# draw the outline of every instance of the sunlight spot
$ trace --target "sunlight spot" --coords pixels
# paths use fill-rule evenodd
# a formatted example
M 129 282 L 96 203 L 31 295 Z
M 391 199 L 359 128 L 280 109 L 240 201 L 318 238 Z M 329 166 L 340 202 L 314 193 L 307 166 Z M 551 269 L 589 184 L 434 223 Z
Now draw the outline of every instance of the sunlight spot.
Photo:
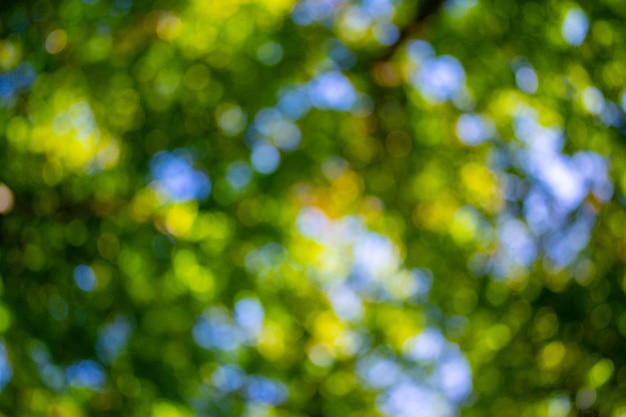
M 456 415 L 456 411 L 442 394 L 428 387 L 417 385 L 415 383 L 407 381 L 394 386 L 381 400 L 379 406 L 387 416 L 400 417 L 430 416 L 445 417 L 452 417 Z
M 400 375 L 400 370 L 395 362 L 378 356 L 369 356 L 359 360 L 357 364 L 357 369 L 359 374 L 370 386 L 378 389 L 388 387 L 394 384 Z
M 484 142 L 489 139 L 492 138 L 495 133 L 495 126 L 488 118 L 474 114 L 462 114 L 457 121 L 456 130 L 457 135 L 461 141 L 468 145 L 477 145 Z
M 218 111 L 218 123 L 225 133 L 231 136 L 237 135 L 243 131 L 247 123 L 247 119 L 245 114 L 240 107 L 234 105 L 230 105 L 222 108 Z
M 246 386 L 246 394 L 249 399 L 257 402 L 277 405 L 280 404 L 286 400 L 288 396 L 288 390 L 286 386 L 280 382 L 275 381 L 266 377 L 255 375 L 257 376 L 250 376 Z
M 12 378 L 13 374 L 13 370 L 9 361 L 7 352 L 6 347 L 4 342 L 0 342 L 0 393 L 9 382 Z
M 569 44 L 573 46 L 579 46 L 585 39 L 588 29 L 588 19 L 586 14 L 579 8 L 573 8 L 568 11 L 563 22 L 561 30 L 561 34 L 564 40 Z
M 4 184 L 0 183 L 0 214 L 8 214 L 12 210 L 14 203 L 14 197 L 12 192 L 9 187 Z
M 259 144 L 252 149 L 251 162 L 255 169 L 260 173 L 265 174 L 269 174 L 273 172 L 278 168 L 280 161 L 280 154 L 272 145 Z
M 437 58 L 432 58 L 425 60 L 414 78 L 414 82 L 422 93 L 425 99 L 435 104 L 454 98 L 459 94 L 464 86 L 465 76 L 464 69 L 457 59 L 451 56 L 441 56 Z
M 583 104 L 586 110 L 595 115 L 598 115 L 602 113 L 605 107 L 605 100 L 603 94 L 595 87 L 590 86 L 585 89 L 582 96 Z
M 97 279 L 95 273 L 92 268 L 86 265 L 78 265 L 74 270 L 74 279 L 77 285 L 82 291 L 89 292 L 95 290 L 97 286 Z
M 560 394 L 551 399 L 549 403 L 549 413 L 551 417 L 566 417 L 569 413 L 571 409 L 571 406 L 569 398 L 567 394 Z
M 240 388 L 245 383 L 245 375 L 239 367 L 228 365 L 226 366 L 221 366 L 212 374 L 211 379 L 214 385 L 223 392 L 232 392 Z
M 90 360 L 81 360 L 67 367 L 66 374 L 68 382 L 74 387 L 79 388 L 87 388 L 93 390 L 97 390 L 101 388 L 105 380 L 106 375 L 104 369 L 97 362 Z
M 61 52 L 66 46 L 68 37 L 66 32 L 62 29 L 58 29 L 51 32 L 46 39 L 45 43 L 45 47 L 47 51 L 51 54 L 57 54 Z
M 250 298 L 245 298 L 238 301 L 235 306 L 234 313 L 235 319 L 240 326 L 252 337 L 257 337 L 260 333 L 263 326 L 264 318 L 264 310 L 261 304 L 257 300 Z
M 515 75 L 516 79 L 516 83 L 519 89 L 529 94 L 533 94 L 537 91 L 538 85 L 538 80 L 537 75 L 533 68 L 529 66 L 523 66 L 516 70 Z
M 133 330 L 129 320 L 122 316 L 117 316 L 113 321 L 107 325 L 102 327 L 98 333 L 98 339 L 96 343 L 96 351 L 101 360 L 107 363 L 111 363 L 120 356 L 126 347 L 129 338 Z
M 442 354 L 446 345 L 446 342 L 439 330 L 430 328 L 423 331 L 418 335 L 406 341 L 404 348 L 407 356 L 412 359 L 419 361 L 430 362 L 438 360 Z
M 313 105 L 321 109 L 329 109 L 341 111 L 345 111 L 349 110 L 355 105 L 357 98 L 356 92 L 348 79 L 341 72 L 328 72 L 317 77 L 309 83 L 309 96 Z
M 249 166 L 245 162 L 241 161 L 236 161 L 231 164 L 228 168 L 227 173 L 227 180 L 232 187 L 238 190 L 241 190 L 247 186 L 252 178 L 252 172 Z
M 152 159 L 150 163 L 151 174 L 154 179 L 153 185 L 162 196 L 168 200 L 174 202 L 183 202 L 196 199 L 203 200 L 207 198 L 211 191 L 211 182 L 206 174 L 199 170 L 192 168 L 193 160 L 190 152 L 184 149 L 180 149 L 170 152 L 161 152 L 156 154 Z
M 462 401 L 468 396 L 472 389 L 471 376 L 471 370 L 466 360 L 460 355 L 450 358 L 444 359 L 443 362 L 438 364 L 438 369 L 435 374 L 435 379 L 441 386 L 448 397 L 454 401 Z
M 387 22 L 382 22 L 384 23 L 379 23 L 374 26 L 373 31 L 375 39 L 382 45 L 386 46 L 391 45 L 395 43 L 399 37 L 399 32 L 397 28 L 393 23 Z
M 275 42 L 266 42 L 260 46 L 257 50 L 257 58 L 264 64 L 270 66 L 276 65 L 282 59 L 283 55 L 283 49 L 279 43 Z
M 341 319 L 349 321 L 355 321 L 360 319 L 364 313 L 361 298 L 350 288 L 344 285 L 340 286 L 332 287 L 329 292 L 329 297 L 336 313 Z
M 311 105 L 309 100 L 309 96 L 307 90 L 303 88 L 290 88 L 292 89 L 283 90 L 278 94 L 279 98 L 278 107 L 285 115 L 293 120 L 297 120 L 309 111 Z

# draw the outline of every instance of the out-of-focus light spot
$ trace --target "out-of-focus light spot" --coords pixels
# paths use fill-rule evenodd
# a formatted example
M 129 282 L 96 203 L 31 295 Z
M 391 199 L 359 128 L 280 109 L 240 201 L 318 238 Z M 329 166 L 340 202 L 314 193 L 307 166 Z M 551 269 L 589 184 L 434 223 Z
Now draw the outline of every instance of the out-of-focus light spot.
M 12 379 L 13 373 L 12 367 L 9 361 L 8 356 L 4 342 L 0 342 L 0 393 L 4 388 L 10 381 Z
M 8 214 L 12 210 L 14 203 L 14 199 L 12 191 L 4 184 L 0 183 L 0 214 Z
M 471 145 L 477 145 L 487 140 L 493 136 L 495 132 L 495 128 L 492 121 L 485 117 L 474 114 L 463 114 L 458 119 L 456 127 L 456 132 L 459 139 L 466 144 Z
M 432 284 L 433 277 L 431 271 L 427 269 L 421 268 L 416 268 L 411 271 L 411 275 L 415 278 L 414 279 L 416 286 L 415 294 L 422 297 L 426 296 L 430 291 Z
M 299 230 L 304 236 L 315 239 L 320 239 L 327 224 L 327 218 L 323 212 L 319 209 L 314 207 L 305 207 L 300 212 L 297 219 L 297 226 Z
M 429 362 L 436 361 L 443 354 L 446 344 L 446 342 L 441 332 L 436 329 L 426 329 L 416 336 L 408 340 L 405 344 L 405 349 L 406 355 L 410 358 L 418 361 Z
M 454 401 L 458 402 L 462 401 L 468 396 L 472 389 L 471 374 L 471 369 L 465 359 L 461 355 L 450 358 L 444 359 L 442 363 L 439 363 L 434 379 L 440 384 L 447 397 Z
M 582 95 L 583 104 L 586 110 L 595 115 L 598 115 L 602 113 L 605 107 L 605 100 L 602 92 L 595 87 L 590 86 L 585 89 Z
M 273 128 L 270 138 L 277 147 L 284 150 L 292 150 L 298 147 L 301 139 L 301 132 L 297 126 L 289 121 L 284 120 L 277 123 Z
M 146 413 L 145 415 L 149 415 L 151 417 L 186 417 L 195 416 L 199 414 L 189 412 L 184 406 L 171 402 L 163 400 L 158 400 L 160 401 L 152 402 L 152 411 L 150 414 Z
M 355 105 L 357 98 L 356 93 L 351 83 L 342 73 L 333 71 L 320 75 L 309 83 L 309 96 L 311 101 L 314 106 L 323 109 L 329 109 L 341 111 L 345 111 L 349 110 Z
M 211 375 L 211 380 L 217 388 L 224 392 L 232 392 L 240 388 L 245 383 L 245 374 L 240 368 L 233 366 L 221 366 Z
M 247 120 L 246 116 L 242 109 L 238 106 L 231 105 L 224 108 L 219 109 L 218 114 L 218 123 L 225 133 L 229 135 L 236 135 L 242 132 L 246 126 Z
M 395 9 L 393 4 L 393 0 L 363 0 L 362 5 L 363 11 L 373 18 L 382 19 L 388 19 L 392 17 Z
M 390 241 L 384 236 L 374 233 L 368 233 L 356 242 L 353 248 L 353 252 L 355 268 L 360 269 L 374 275 L 383 275 L 395 269 L 397 263 L 395 249 Z
M 476 0 L 448 0 L 444 2 L 444 10 L 454 18 L 461 18 L 466 15 L 471 8 L 475 6 L 479 2 Z
M 82 360 L 67 367 L 66 376 L 69 384 L 76 388 L 87 388 L 93 390 L 97 390 L 101 388 L 105 380 L 105 372 L 101 365 L 94 361 L 90 360 Z
M 290 88 L 292 89 L 282 90 L 279 94 L 279 101 L 277 106 L 281 111 L 285 115 L 293 120 L 297 120 L 309 111 L 311 105 L 310 103 L 309 96 L 306 90 L 301 88 Z
M 591 221 L 583 217 L 565 230 L 555 230 L 545 238 L 545 243 L 546 251 L 549 259 L 553 261 L 558 267 L 563 267 L 570 264 L 575 260 L 577 255 L 588 243 L 592 226 Z
M 580 174 L 566 157 L 561 157 L 547 158 L 541 161 L 542 165 L 539 172 L 541 180 L 549 187 L 551 191 L 560 201 L 566 207 L 571 209 L 577 206 L 583 199 L 586 193 L 584 186 L 584 180 Z
M 525 220 L 533 234 L 523 232 L 523 228 L 499 226 L 501 232 L 507 231 L 510 235 L 506 240 L 519 243 L 507 248 L 507 243 L 503 244 L 506 259 L 495 262 L 501 266 L 512 261 L 520 265 L 530 266 L 523 262 L 521 254 L 534 252 L 528 243 L 532 241 L 543 249 L 548 266 L 559 270 L 575 262 L 580 252 L 588 243 L 595 218 L 593 211 L 579 210 L 575 219 L 568 217 L 578 209 L 591 192 L 598 202 L 608 201 L 613 194 L 613 188 L 608 172 L 608 165 L 605 159 L 591 152 L 579 152 L 571 156 L 562 153 L 564 137 L 561 131 L 555 128 L 545 128 L 538 124 L 536 111 L 526 108 L 517 117 L 514 124 L 516 135 L 527 144 L 528 149 L 518 153 L 518 162 L 521 168 L 527 172 L 533 181 L 528 192 L 520 182 L 511 177 L 505 181 L 508 198 L 514 201 L 523 199 Z M 583 103 L 591 113 L 600 112 L 601 118 L 608 106 L 600 92 L 590 86 L 583 94 Z
M 357 370 L 359 374 L 366 382 L 369 386 L 376 388 L 382 388 L 391 386 L 397 381 L 400 375 L 400 370 L 395 362 L 387 359 L 376 356 L 370 356 L 359 360 L 357 364 Z
M 516 79 L 516 83 L 519 89 L 529 94 L 533 94 L 537 91 L 538 85 L 538 80 L 537 75 L 533 68 L 528 66 L 522 66 L 516 70 L 515 75 Z
M 435 52 L 431 45 L 427 42 L 422 40 L 418 40 L 409 42 L 407 49 L 409 57 L 416 63 L 420 63 L 435 56 Z
M 596 400 L 597 396 L 596 391 L 590 388 L 582 388 L 577 392 L 576 397 L 576 404 L 579 410 L 586 410 L 592 407 Z
M 308 357 L 313 364 L 320 367 L 327 367 L 333 364 L 334 358 L 333 354 L 326 345 L 322 344 L 317 344 L 309 348 L 308 353 Z
M 288 390 L 286 386 L 281 383 L 262 376 L 250 376 L 247 383 L 246 390 L 247 397 L 251 400 L 257 402 L 277 405 L 280 404 L 286 400 L 288 396 Z
M 341 319 L 349 321 L 355 321 L 360 319 L 363 315 L 363 306 L 360 298 L 351 288 L 342 285 L 342 286 L 333 287 L 329 292 L 329 297 L 336 313 Z
M 259 112 L 255 118 L 255 128 L 258 130 L 277 147 L 284 150 L 292 150 L 296 148 L 300 142 L 301 136 L 300 130 L 295 124 L 284 118 L 282 113 L 272 107 L 271 109 L 264 109 Z
M 156 32 L 159 38 L 163 40 L 168 41 L 172 40 L 177 37 L 180 32 L 181 26 L 181 21 L 178 17 L 173 14 L 169 12 L 163 12 L 159 15 L 156 27 Z
M 170 97 L 174 95 L 178 88 L 180 84 L 181 80 L 181 74 L 177 71 L 173 69 L 165 67 L 161 69 L 155 79 L 156 91 L 162 96 L 166 97 Z
M 273 172 L 277 169 L 280 162 L 280 153 L 272 146 L 264 144 L 261 144 L 254 147 L 252 151 L 251 160 L 252 164 L 257 171 L 263 174 L 268 174 Z
M 182 202 L 197 199 L 203 200 L 209 196 L 211 189 L 211 182 L 206 174 L 201 171 L 194 169 L 192 165 L 193 161 L 190 153 L 182 149 L 171 152 L 160 152 L 153 157 L 150 164 L 151 172 L 154 179 L 154 185 L 162 196 L 173 202 Z
M 397 40 L 399 36 L 399 32 L 397 28 L 393 23 L 387 22 L 382 22 L 375 25 L 373 29 L 374 38 L 381 44 L 386 46 L 394 44 Z
M 232 323 L 232 320 L 220 311 L 212 310 L 207 314 L 199 316 L 193 328 L 193 333 L 194 339 L 198 345 L 206 349 L 219 349 L 225 351 L 232 351 L 238 348 L 244 341 L 245 337 L 240 328 Z
M 606 102 L 603 112 L 600 114 L 600 118 L 605 125 L 609 126 L 616 127 L 620 125 L 623 119 L 621 113 L 616 103 L 610 102 Z
M 516 119 L 515 128 L 516 134 L 529 145 L 529 153 L 519 155 L 525 155 L 524 163 L 528 171 L 545 185 L 562 206 L 569 210 L 571 210 L 580 204 L 586 193 L 584 179 L 568 157 L 560 153 L 564 139 L 563 135 L 557 130 L 544 128 L 538 125 L 534 116 L 527 116 Z
M 356 61 L 356 57 L 348 47 L 344 43 L 337 39 L 334 38 L 327 41 L 324 46 L 324 49 L 326 53 L 333 61 L 339 69 L 347 69 L 353 66 Z
M 271 242 L 259 248 L 248 253 L 245 258 L 246 269 L 250 272 L 258 273 L 263 271 L 265 269 L 279 267 L 285 255 L 285 250 L 282 245 L 275 242 Z
M 92 268 L 86 265 L 78 265 L 74 270 L 74 279 L 77 285 L 82 291 L 89 292 L 95 290 L 97 286 L 97 280 L 96 275 Z
M 0 105 L 6 106 L 10 106 L 14 105 L 17 94 L 24 92 L 30 87 L 36 78 L 36 73 L 31 64 L 26 62 L 23 62 L 17 66 L 14 70 L 0 75 Z
M 323 162 L 322 169 L 325 176 L 330 180 L 334 180 L 340 177 L 347 170 L 348 166 L 347 162 L 343 159 L 339 157 L 332 157 Z
M 550 400 L 548 409 L 550 417 L 566 417 L 569 413 L 571 409 L 571 404 L 568 395 L 564 394 L 561 394 L 556 396 Z
M 234 313 L 235 319 L 240 326 L 252 337 L 257 337 L 259 334 L 263 326 L 264 316 L 264 311 L 262 305 L 257 300 L 250 298 L 246 298 L 237 302 L 235 306 Z
M 13 67 L 19 60 L 20 54 L 15 46 L 12 42 L 4 40 L 0 42 L 0 68 L 5 71 Z
M 568 11 L 565 17 L 561 30 L 561 34 L 564 40 L 569 44 L 573 46 L 579 46 L 584 40 L 588 30 L 588 19 L 586 14 L 579 8 L 573 8 Z
M 48 53 L 53 54 L 57 54 L 61 52 L 66 46 L 67 42 L 67 34 L 63 29 L 58 29 L 51 32 L 46 39 L 45 43 L 45 47 Z
M 228 168 L 227 173 L 227 180 L 232 187 L 238 190 L 242 189 L 248 185 L 252 177 L 252 172 L 249 166 L 245 162 L 241 161 L 236 161 L 231 164 Z
M 346 0 L 301 0 L 294 8 L 292 12 L 292 19 L 299 25 L 305 26 L 317 22 L 327 22 L 335 18 L 346 2 Z
M 54 389 L 60 390 L 60 389 L 64 388 L 66 382 L 64 373 L 61 368 L 53 364 L 50 355 L 45 346 L 37 342 L 31 347 L 30 353 L 40 373 L 43 383 Z
M 48 386 L 54 389 L 59 390 L 64 389 L 66 385 L 66 379 L 63 371 L 61 367 L 52 364 L 48 364 L 40 367 L 40 374 L 43 382 Z
M 524 201 L 524 212 L 526 221 L 531 229 L 535 234 L 539 234 L 543 233 L 549 229 L 553 220 L 549 204 L 549 197 L 541 188 L 535 186 L 529 192 Z
M 499 226 L 500 240 L 503 244 L 508 255 L 515 263 L 526 266 L 530 266 L 536 257 L 536 246 L 523 223 L 515 219 L 507 219 Z
M 260 132 L 265 135 L 271 134 L 274 125 L 279 122 L 283 120 L 281 112 L 273 108 L 266 108 L 259 111 L 255 117 L 254 122 L 255 128 Z
M 283 49 L 279 43 L 271 41 L 263 44 L 257 49 L 257 58 L 264 64 L 270 66 L 276 65 L 282 59 L 283 55 Z
M 363 37 L 367 32 L 372 23 L 373 20 L 363 8 L 359 6 L 352 6 L 342 17 L 341 28 L 343 29 L 344 35 L 351 40 L 356 40 Z
M 588 374 L 588 381 L 591 386 L 595 387 L 599 387 L 607 382 L 613 373 L 614 369 L 613 362 L 609 359 L 605 359 L 597 362 L 590 370 Z
M 421 66 L 414 79 L 415 83 L 426 99 L 431 102 L 436 103 L 455 98 L 460 93 L 464 86 L 465 74 L 462 66 L 457 59 L 451 56 L 443 56 L 426 60 Z
M 604 202 L 608 201 L 613 196 L 613 187 L 608 172 L 608 163 L 606 158 L 592 152 L 579 152 L 573 156 L 572 163 L 577 171 L 585 178 L 595 197 Z
M 446 417 L 452 417 L 456 415 L 455 410 L 445 396 L 431 388 L 417 385 L 408 381 L 396 385 L 381 399 L 379 407 L 387 416 L 396 417 L 431 416 Z
M 99 332 L 99 336 L 96 345 L 96 351 L 101 360 L 107 363 L 111 363 L 118 358 L 126 347 L 129 338 L 132 333 L 133 328 L 129 321 L 125 317 L 117 316 L 113 322 L 103 327 Z

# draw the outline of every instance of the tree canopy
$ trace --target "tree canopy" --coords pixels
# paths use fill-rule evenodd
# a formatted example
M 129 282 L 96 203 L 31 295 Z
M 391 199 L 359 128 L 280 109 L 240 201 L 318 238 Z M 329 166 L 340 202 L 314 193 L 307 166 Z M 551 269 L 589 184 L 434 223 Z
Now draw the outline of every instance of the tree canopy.
M 28 0 L 3 2 L 0 11 L 0 411 L 18 416 L 293 417 L 626 416 L 626 239 L 625 154 L 626 3 L 620 1 L 408 0 Z

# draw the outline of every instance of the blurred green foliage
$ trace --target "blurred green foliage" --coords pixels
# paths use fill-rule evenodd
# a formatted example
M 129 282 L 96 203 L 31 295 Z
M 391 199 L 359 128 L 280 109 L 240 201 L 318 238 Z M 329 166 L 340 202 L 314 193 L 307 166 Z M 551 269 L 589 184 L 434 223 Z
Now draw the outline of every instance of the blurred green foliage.
M 71 417 L 114 415 L 168 417 L 205 416 L 288 417 L 321 416 L 590 416 L 626 416 L 626 241 L 624 237 L 626 100 L 625 3 L 613 0 L 592 2 L 459 0 L 410 2 L 402 0 L 160 0 L 39 0 L 2 3 L 0 16 L 0 408 L 6 415 Z

